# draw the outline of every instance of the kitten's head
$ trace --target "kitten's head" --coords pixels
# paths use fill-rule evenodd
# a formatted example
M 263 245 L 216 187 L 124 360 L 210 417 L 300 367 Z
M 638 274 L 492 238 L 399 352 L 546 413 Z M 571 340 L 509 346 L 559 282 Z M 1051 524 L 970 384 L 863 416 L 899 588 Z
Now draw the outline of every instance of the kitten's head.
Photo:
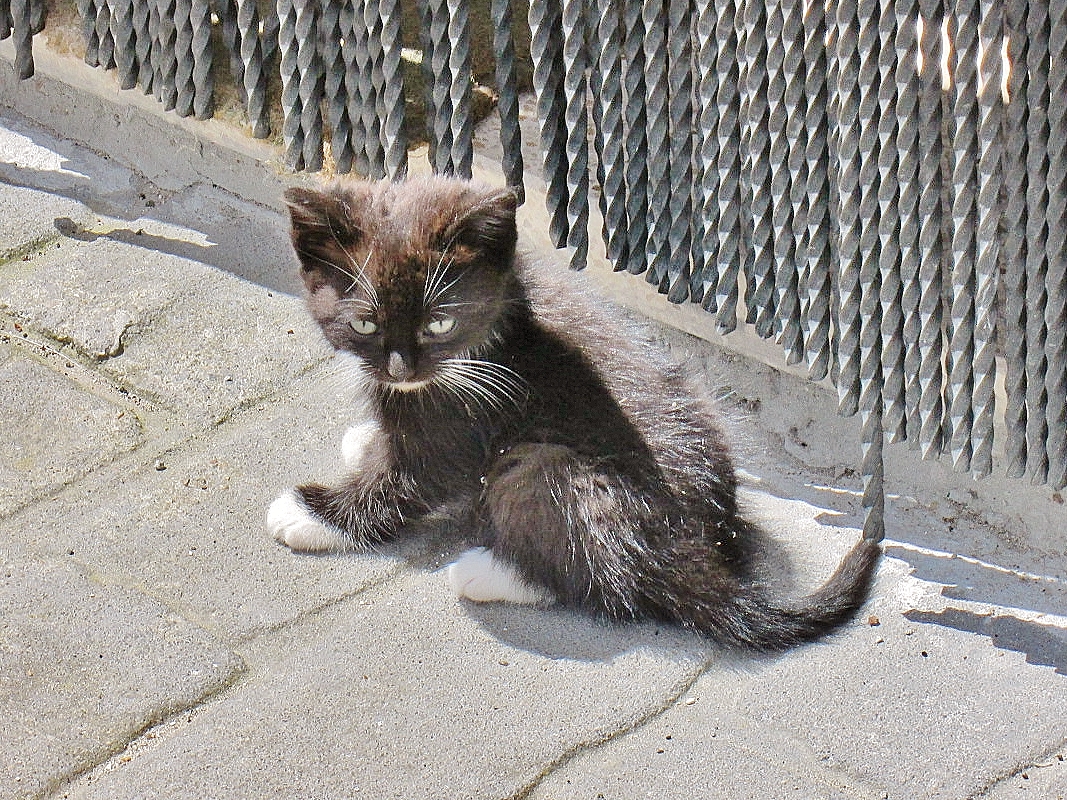
M 470 366 L 505 327 L 508 308 L 517 300 L 517 285 L 513 270 L 517 237 L 514 194 L 447 178 L 413 178 L 401 183 L 345 181 L 321 191 L 293 188 L 286 192 L 292 222 L 291 239 L 301 264 L 310 310 L 335 348 L 355 354 L 381 386 L 400 391 L 416 391 L 432 384 L 455 385 L 461 372 L 487 368 Z

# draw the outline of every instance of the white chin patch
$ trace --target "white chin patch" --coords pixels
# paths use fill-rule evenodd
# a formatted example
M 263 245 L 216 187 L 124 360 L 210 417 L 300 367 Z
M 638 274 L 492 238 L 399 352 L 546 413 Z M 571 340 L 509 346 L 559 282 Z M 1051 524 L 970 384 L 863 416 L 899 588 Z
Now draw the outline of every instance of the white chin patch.
M 531 584 L 522 579 L 512 566 L 495 558 L 490 549 L 480 547 L 465 552 L 448 569 L 449 582 L 457 596 L 477 602 L 506 602 L 528 605 L 553 602 L 554 598 L 548 590 Z
M 371 441 L 378 431 L 378 427 L 374 422 L 368 421 L 349 427 L 343 437 L 341 445 L 342 455 L 345 464 L 349 469 L 356 470 L 360 467 L 364 455 Z
M 266 520 L 268 529 L 276 540 L 284 544 L 294 551 L 309 552 L 320 552 L 344 549 L 345 541 L 340 532 L 326 526 L 312 516 L 300 500 L 294 491 L 288 491 L 279 496 L 268 509 Z

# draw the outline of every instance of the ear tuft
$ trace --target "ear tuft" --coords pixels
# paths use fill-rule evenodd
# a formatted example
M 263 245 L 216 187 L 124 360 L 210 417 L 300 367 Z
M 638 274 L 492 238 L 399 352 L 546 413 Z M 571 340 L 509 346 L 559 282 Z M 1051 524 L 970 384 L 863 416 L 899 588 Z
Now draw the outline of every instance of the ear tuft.
M 305 279 L 310 285 L 321 283 L 321 278 L 331 263 L 343 263 L 345 259 L 344 251 L 358 244 L 361 232 L 356 221 L 352 218 L 351 197 L 340 190 L 317 191 L 298 187 L 285 190 L 284 197 L 290 213 L 292 245 L 301 262 Z M 319 279 L 311 280 L 314 275 L 320 275 Z
M 517 241 L 516 215 L 517 199 L 514 190 L 506 189 L 490 195 L 475 203 L 443 232 L 443 243 L 460 243 L 509 263 L 513 257 Z

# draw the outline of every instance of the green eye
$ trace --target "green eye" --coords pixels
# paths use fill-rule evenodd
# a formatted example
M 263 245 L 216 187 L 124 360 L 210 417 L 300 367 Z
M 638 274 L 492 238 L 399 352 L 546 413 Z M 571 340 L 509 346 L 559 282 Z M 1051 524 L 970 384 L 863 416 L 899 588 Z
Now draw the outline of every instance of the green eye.
M 442 316 L 429 322 L 424 329 L 425 334 L 432 337 L 445 335 L 452 332 L 455 328 L 457 324 L 455 318 L 448 316 Z
M 378 330 L 378 325 L 372 321 L 363 319 L 358 319 L 356 320 L 350 321 L 349 326 L 358 334 L 364 336 L 369 336 L 375 334 Z

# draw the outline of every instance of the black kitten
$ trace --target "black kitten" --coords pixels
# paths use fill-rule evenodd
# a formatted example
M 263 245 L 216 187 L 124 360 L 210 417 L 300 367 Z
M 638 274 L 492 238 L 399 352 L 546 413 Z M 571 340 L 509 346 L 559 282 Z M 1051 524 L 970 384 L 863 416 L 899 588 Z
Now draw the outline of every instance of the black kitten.
M 516 257 L 515 199 L 511 194 L 437 177 L 400 183 L 338 183 L 324 191 L 289 190 L 293 244 L 300 259 L 310 310 L 333 347 L 356 358 L 360 390 L 371 397 L 372 421 L 348 431 L 344 451 L 354 474 L 341 486 L 304 485 L 276 500 L 267 517 L 275 537 L 299 551 L 357 547 L 392 537 L 413 520 L 445 506 L 462 508 L 485 546 L 464 554 L 449 572 L 457 593 L 475 600 L 556 601 L 621 620 L 649 618 L 681 624 L 726 644 L 773 652 L 819 637 L 850 619 L 868 595 L 880 550 L 876 542 L 860 541 L 821 590 L 794 604 L 779 602 L 753 584 L 750 563 L 765 537 L 738 512 L 735 474 L 713 410 L 690 391 L 678 369 L 594 301 L 574 289 L 574 276 L 527 264 Z

